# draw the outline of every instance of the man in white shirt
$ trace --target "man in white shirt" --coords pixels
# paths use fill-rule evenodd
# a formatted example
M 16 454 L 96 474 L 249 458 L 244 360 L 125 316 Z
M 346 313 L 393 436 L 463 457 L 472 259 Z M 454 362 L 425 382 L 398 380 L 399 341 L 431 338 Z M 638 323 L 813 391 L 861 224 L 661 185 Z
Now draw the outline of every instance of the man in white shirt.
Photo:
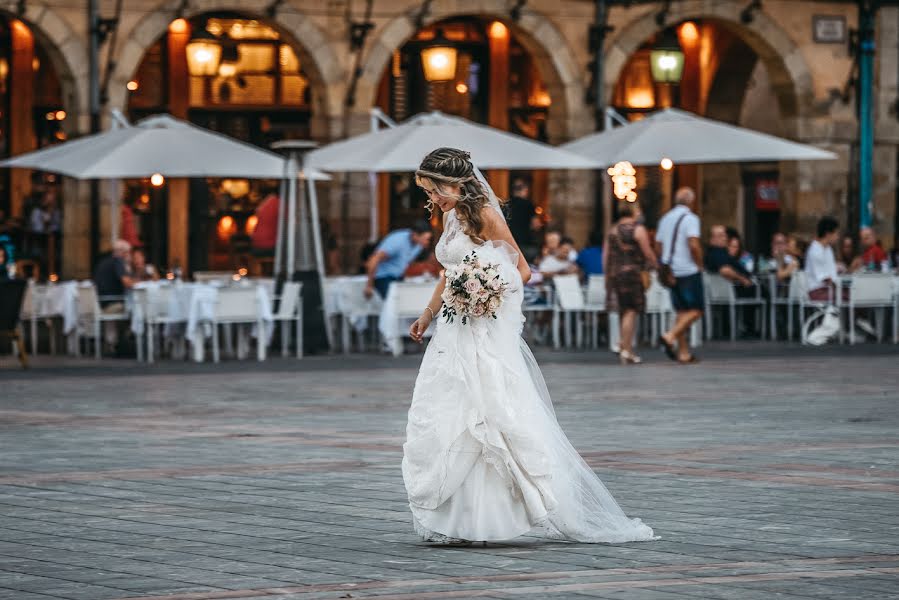
M 839 238 L 839 224 L 834 218 L 827 216 L 820 219 L 817 228 L 817 238 L 812 241 L 807 251 L 805 271 L 808 285 L 810 299 L 821 301 L 833 301 L 835 288 L 838 277 L 837 266 L 832 246 Z
M 675 192 L 675 206 L 660 219 L 656 235 L 656 254 L 661 262 L 670 266 L 677 283 L 671 290 L 672 303 L 677 313 L 675 324 L 669 331 L 661 335 L 659 340 L 670 359 L 683 363 L 692 363 L 697 361 L 690 351 L 687 333 L 694 322 L 702 316 L 704 305 L 704 293 L 701 269 L 703 259 L 700 238 L 700 219 L 692 210 L 695 204 L 696 196 L 694 190 L 688 187 L 682 187 Z

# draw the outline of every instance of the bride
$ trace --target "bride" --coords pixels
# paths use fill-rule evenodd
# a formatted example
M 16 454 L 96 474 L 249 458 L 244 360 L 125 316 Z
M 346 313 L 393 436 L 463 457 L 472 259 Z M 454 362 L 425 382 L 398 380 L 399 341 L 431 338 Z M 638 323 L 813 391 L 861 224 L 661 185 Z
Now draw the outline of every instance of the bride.
M 504 220 L 496 197 L 465 151 L 442 147 L 425 156 L 415 177 L 429 197 L 428 208 L 438 207 L 443 213 L 444 231 L 436 247 L 435 254 L 444 267 L 456 266 L 474 250 L 480 262 L 496 263 L 508 287 L 495 319 L 482 317 L 468 320 L 439 318 L 446 281 L 442 275 L 426 308 L 409 330 L 412 338 L 420 342 L 432 321 L 437 320 L 436 331 L 424 355 L 410 407 L 402 468 L 416 532 L 426 541 L 449 544 L 466 544 L 472 541 L 506 540 L 527 534 L 583 542 L 624 542 L 655 539 L 651 527 L 627 517 L 598 477 L 575 451 L 557 422 L 546 386 L 534 359 L 520 335 L 524 319 L 521 309 L 523 283 L 528 281 L 531 273 Z

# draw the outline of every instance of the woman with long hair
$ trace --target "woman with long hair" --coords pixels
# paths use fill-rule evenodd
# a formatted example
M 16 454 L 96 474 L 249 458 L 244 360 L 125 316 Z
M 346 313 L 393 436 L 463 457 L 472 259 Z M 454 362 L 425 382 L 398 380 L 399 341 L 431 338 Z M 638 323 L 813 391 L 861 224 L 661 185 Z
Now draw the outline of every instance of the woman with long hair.
M 512 237 L 494 194 L 465 151 L 442 147 L 424 157 L 415 180 L 428 196 L 428 207 L 443 213 L 444 230 L 434 252 L 446 270 L 457 271 L 476 257 L 481 264 L 495 266 L 505 291 L 493 314 L 460 320 L 442 313 L 447 279 L 441 275 L 430 301 L 409 331 L 417 342 L 436 319 L 436 331 L 425 352 L 415 385 L 407 426 L 402 469 L 416 532 L 427 542 L 465 545 L 475 541 L 504 540 L 527 534 L 586 542 L 623 542 L 653 539 L 653 531 L 639 520 L 628 518 L 597 476 L 575 451 L 557 422 L 542 375 L 520 333 L 524 320 L 521 310 L 523 284 L 531 277 L 529 267 Z

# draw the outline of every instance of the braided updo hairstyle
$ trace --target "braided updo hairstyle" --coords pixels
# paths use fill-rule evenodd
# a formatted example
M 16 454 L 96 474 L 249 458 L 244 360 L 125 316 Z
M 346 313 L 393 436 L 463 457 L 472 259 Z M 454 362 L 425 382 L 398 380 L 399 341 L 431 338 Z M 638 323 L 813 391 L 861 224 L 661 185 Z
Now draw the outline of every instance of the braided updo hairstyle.
M 422 179 L 431 181 L 442 194 L 445 184 L 458 185 L 462 188 L 455 207 L 457 216 L 464 232 L 476 242 L 483 242 L 480 236 L 484 225 L 480 210 L 489 204 L 489 197 L 486 189 L 478 179 L 468 151 L 443 147 L 430 152 L 422 161 L 416 173 L 416 183 L 421 186 Z M 429 201 L 426 206 L 429 212 L 433 212 L 433 204 Z

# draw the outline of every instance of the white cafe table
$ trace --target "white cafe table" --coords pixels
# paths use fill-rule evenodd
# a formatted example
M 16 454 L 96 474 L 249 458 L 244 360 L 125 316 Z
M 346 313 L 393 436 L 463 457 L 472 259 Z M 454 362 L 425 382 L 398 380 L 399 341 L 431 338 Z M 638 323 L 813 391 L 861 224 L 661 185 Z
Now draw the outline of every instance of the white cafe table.
M 67 335 L 74 331 L 77 324 L 78 312 L 78 291 L 78 282 L 73 281 L 35 285 L 33 298 L 35 313 L 38 317 L 53 316 L 60 316 L 62 320 L 62 333 Z
M 34 284 L 30 282 L 30 305 L 23 308 L 22 320 L 30 323 L 30 329 L 32 352 L 36 347 L 38 321 L 45 319 L 60 318 L 62 326 L 61 331 L 68 339 L 68 350 L 72 351 L 73 338 L 69 337 L 76 330 L 78 319 L 78 281 L 68 281 L 60 283 Z M 55 341 L 51 336 L 51 351 L 55 351 Z
M 154 292 L 162 286 L 170 286 L 171 292 L 168 296 L 168 304 L 160 312 L 166 315 L 165 336 L 172 336 L 183 330 L 184 338 L 190 343 L 193 361 L 203 362 L 205 340 L 211 336 L 217 302 L 221 291 L 227 292 L 228 287 L 214 284 L 160 281 L 139 283 L 136 289 L 147 289 L 147 302 L 159 301 L 160 295 Z M 244 285 L 253 285 L 256 291 L 259 316 L 264 325 L 265 346 L 269 343 L 273 330 L 273 317 L 271 309 L 271 298 L 265 285 L 256 285 L 248 282 Z M 146 308 L 136 302 L 132 315 L 132 330 L 137 334 L 142 334 L 146 326 L 144 313 Z M 254 329 L 251 333 L 255 336 L 261 334 Z
M 363 334 L 369 328 L 369 317 L 380 316 L 384 302 L 376 292 L 371 298 L 367 298 L 364 293 L 368 279 L 366 275 L 353 275 L 351 276 L 338 276 L 328 277 L 326 281 L 325 298 L 325 304 L 329 315 L 339 315 L 341 319 L 341 329 L 343 352 L 349 352 L 350 338 L 350 326 L 359 334 Z

